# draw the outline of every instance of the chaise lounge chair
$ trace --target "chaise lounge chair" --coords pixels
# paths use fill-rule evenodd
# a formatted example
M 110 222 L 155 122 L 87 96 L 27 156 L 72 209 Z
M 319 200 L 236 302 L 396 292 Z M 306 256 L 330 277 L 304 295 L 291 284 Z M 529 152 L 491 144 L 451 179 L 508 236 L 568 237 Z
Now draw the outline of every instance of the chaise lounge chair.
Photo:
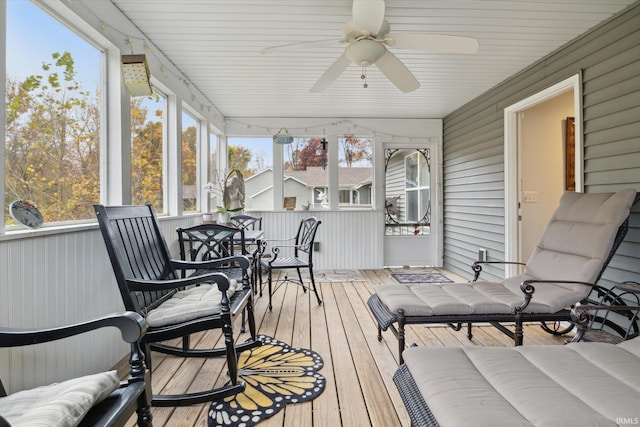
M 467 336 L 471 339 L 471 327 L 472 323 L 489 322 L 514 339 L 515 345 L 521 345 L 523 341 L 522 323 L 531 321 L 550 322 L 569 321 L 570 307 L 581 301 L 592 302 L 600 298 L 605 290 L 595 284 L 626 234 L 630 210 L 636 196 L 635 189 L 626 189 L 615 193 L 590 194 L 567 192 L 561 198 L 558 208 L 552 217 L 524 268 L 524 273 L 507 279 L 500 283 L 476 281 L 482 269 L 480 263 L 473 264 L 477 276 L 472 283 L 425 284 L 387 284 L 375 286 L 374 293 L 367 302 L 378 324 L 378 340 L 382 340 L 382 331 L 390 328 L 399 341 L 399 363 L 404 362 L 402 353 L 405 348 L 405 324 L 455 324 L 457 328 L 466 323 L 469 327 Z M 515 323 L 515 331 L 508 329 L 503 323 Z M 598 296 L 594 299 L 587 299 L 593 289 Z
M 405 363 L 400 366 L 393 377 L 414 427 L 459 426 L 492 427 L 509 426 L 611 426 L 639 424 L 640 416 L 640 339 L 638 335 L 638 306 L 602 306 L 579 306 L 572 309 L 571 318 L 579 327 L 573 342 L 567 345 L 541 345 L 500 348 L 468 346 L 443 348 L 412 347 L 405 351 Z M 625 312 L 628 326 L 617 338 L 630 338 L 615 345 L 610 342 L 576 342 L 591 326 L 595 317 L 608 310 Z

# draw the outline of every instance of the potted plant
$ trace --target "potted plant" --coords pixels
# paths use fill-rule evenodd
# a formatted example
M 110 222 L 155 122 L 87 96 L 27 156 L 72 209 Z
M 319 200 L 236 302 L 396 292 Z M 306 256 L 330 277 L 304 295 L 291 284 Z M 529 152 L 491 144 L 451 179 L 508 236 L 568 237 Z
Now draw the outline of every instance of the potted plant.
M 225 189 L 228 177 L 226 173 L 221 177 L 218 173 L 218 179 L 214 182 L 209 182 L 202 188 L 211 196 L 215 196 L 217 203 L 215 212 L 217 215 L 217 222 L 221 224 L 225 224 L 229 223 L 229 213 L 242 211 L 244 207 L 241 205 L 232 207 L 232 202 L 225 203 Z M 205 213 L 203 217 L 208 215 L 211 216 L 211 213 Z M 209 218 L 210 221 L 213 218 Z
M 226 224 L 229 223 L 229 213 L 232 212 L 237 212 L 242 211 L 243 207 L 231 208 L 231 203 L 228 203 L 223 206 L 217 206 L 217 208 L 215 212 L 218 214 L 218 223 L 222 224 Z

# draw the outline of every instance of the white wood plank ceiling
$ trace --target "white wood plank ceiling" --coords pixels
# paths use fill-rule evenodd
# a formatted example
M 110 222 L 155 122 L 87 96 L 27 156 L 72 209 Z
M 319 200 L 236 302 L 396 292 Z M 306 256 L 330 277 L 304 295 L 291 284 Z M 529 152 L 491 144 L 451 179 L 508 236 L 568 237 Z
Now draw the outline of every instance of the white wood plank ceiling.
M 475 37 L 479 40 L 480 50 L 473 55 L 435 54 L 406 50 L 390 49 L 413 73 L 422 86 L 416 91 L 403 93 L 390 83 L 375 66 L 367 68 L 368 89 L 362 87 L 360 66 L 353 64 L 323 93 L 309 93 L 310 89 L 324 72 L 343 52 L 344 46 L 310 48 L 303 51 L 261 54 L 262 49 L 283 44 L 341 38 L 343 24 L 351 18 L 352 0 L 111 0 L 188 79 L 227 117 L 310 117 L 441 118 L 634 2 L 636 0 L 387 0 L 385 16 L 393 32 L 412 31 Z

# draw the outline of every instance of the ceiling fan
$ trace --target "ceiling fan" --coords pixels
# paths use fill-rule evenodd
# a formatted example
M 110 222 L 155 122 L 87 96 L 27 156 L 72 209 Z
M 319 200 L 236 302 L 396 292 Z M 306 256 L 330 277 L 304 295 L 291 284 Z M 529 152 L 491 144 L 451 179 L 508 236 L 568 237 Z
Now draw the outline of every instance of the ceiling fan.
M 338 78 L 347 68 L 352 63 L 362 66 L 364 80 L 366 67 L 375 64 L 386 77 L 402 92 L 410 92 L 419 88 L 420 84 L 410 71 L 388 48 L 410 49 L 436 53 L 470 54 L 478 51 L 478 42 L 475 38 L 417 32 L 406 32 L 392 33 L 388 22 L 384 19 L 385 11 L 385 0 L 353 0 L 352 19 L 343 25 L 343 38 L 337 39 L 295 43 L 262 49 L 263 54 L 285 51 L 305 50 L 309 48 L 331 46 L 338 43 L 347 45 L 343 53 L 328 69 L 310 90 L 310 92 L 322 92 Z

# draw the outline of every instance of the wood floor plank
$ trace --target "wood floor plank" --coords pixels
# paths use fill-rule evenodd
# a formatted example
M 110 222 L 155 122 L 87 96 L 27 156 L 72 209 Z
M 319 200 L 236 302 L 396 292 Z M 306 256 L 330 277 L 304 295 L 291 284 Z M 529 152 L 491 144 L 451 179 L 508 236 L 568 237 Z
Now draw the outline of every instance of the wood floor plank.
M 278 319 L 276 323 L 276 328 L 273 333 L 264 333 L 286 343 L 290 343 L 293 333 L 293 327 L 298 288 L 295 284 L 287 283 L 279 288 L 279 290 L 273 295 L 274 310 L 265 314 L 265 317 L 273 317 Z M 262 422 L 261 426 L 267 427 L 284 425 L 286 406 L 285 409 L 280 411 L 272 417 Z M 280 310 L 276 312 L 276 301 L 279 301 Z
M 313 421 L 313 426 L 338 426 L 342 425 L 341 421 L 336 382 L 336 378 L 334 375 L 334 357 L 329 338 L 328 322 L 327 315 L 327 306 L 332 300 L 327 301 L 326 295 L 331 291 L 331 284 L 326 285 L 323 283 L 320 288 L 323 304 L 314 309 L 313 315 L 310 322 L 311 338 L 311 342 L 310 349 L 318 353 L 323 359 L 324 367 L 319 371 L 326 381 L 325 389 L 322 394 L 312 401 Z M 340 360 L 336 360 L 335 363 L 340 363 Z
M 372 426 L 398 425 L 399 421 L 396 413 L 388 410 L 390 400 L 384 383 L 380 377 L 380 373 L 370 352 L 354 311 L 350 297 L 345 290 L 345 286 L 336 286 L 334 289 L 336 300 L 345 332 L 348 337 L 348 343 L 364 399 L 366 404 L 370 422 Z
M 362 337 L 362 342 L 350 341 L 356 348 L 366 346 L 370 351 L 366 354 L 373 359 L 378 376 L 383 385 L 373 385 L 380 387 L 375 393 L 387 399 L 375 407 L 375 411 L 382 410 L 382 417 L 383 425 L 394 420 L 389 414 L 391 414 L 390 407 L 394 408 L 400 425 L 410 425 L 409 417 L 404 406 L 401 402 L 399 393 L 394 383 L 392 378 L 398 366 L 392 351 L 379 351 L 380 344 L 374 334 L 367 333 L 373 321 L 368 308 L 361 298 L 361 292 L 363 287 L 358 284 L 345 284 L 344 288 L 347 300 L 350 302 L 356 320 L 360 329 L 360 335 L 354 332 L 354 336 Z M 372 425 L 374 425 L 374 417 L 371 417 L 372 421 Z M 383 390 L 387 391 L 387 395 L 383 394 Z M 362 351 L 356 350 L 358 354 Z M 368 360 L 364 361 L 368 364 Z
M 317 302 L 311 291 L 303 292 L 302 287 L 296 286 L 297 290 L 297 295 L 295 309 L 295 314 L 291 323 L 292 327 L 292 336 L 288 343 L 293 347 L 310 349 L 311 345 L 311 338 L 310 333 L 311 329 L 310 324 L 311 313 L 319 311 L 313 309 L 317 306 Z M 312 413 L 313 405 L 311 401 L 285 406 L 284 414 L 285 420 L 285 425 L 299 426 L 302 427 L 312 426 Z
M 329 335 L 330 347 L 332 351 L 336 381 L 336 386 L 341 417 L 341 424 L 345 426 L 356 425 L 369 425 L 367 409 L 353 359 L 353 355 L 350 352 L 348 343 L 349 339 L 344 329 L 344 323 L 340 316 L 336 301 L 337 297 L 333 292 L 324 292 L 326 304 L 327 324 Z M 341 285 L 330 283 L 332 291 Z

